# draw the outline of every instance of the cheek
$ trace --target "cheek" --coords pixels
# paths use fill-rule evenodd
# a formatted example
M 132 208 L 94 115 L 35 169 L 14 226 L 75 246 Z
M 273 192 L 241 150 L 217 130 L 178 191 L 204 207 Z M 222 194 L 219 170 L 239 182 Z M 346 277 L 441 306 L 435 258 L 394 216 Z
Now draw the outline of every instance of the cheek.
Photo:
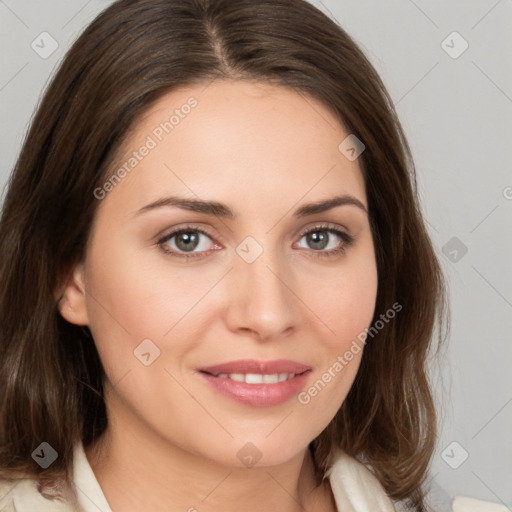
M 205 285 L 190 273 L 178 268 L 171 270 L 161 256 L 142 257 L 143 252 L 114 243 L 106 244 L 98 240 L 96 251 L 91 253 L 88 271 L 87 287 L 90 292 L 89 303 L 93 318 L 92 322 L 104 322 L 125 332 L 129 332 L 135 337 L 152 335 L 159 339 L 185 314 L 204 292 Z M 104 259 L 101 254 L 109 255 Z
M 326 334 L 318 338 L 321 344 L 318 351 L 321 355 L 315 374 L 297 398 L 304 418 L 304 425 L 312 431 L 314 436 L 318 435 L 335 415 L 343 403 L 356 377 L 364 350 L 364 332 L 371 322 L 374 313 L 377 288 L 377 275 L 375 267 L 369 264 L 359 272 L 342 273 L 332 281 L 331 292 L 323 294 L 319 291 L 310 298 L 316 302 L 313 307 L 322 312 L 321 317 L 323 324 L 328 326 L 329 330 L 322 329 Z
M 340 265 L 336 272 L 332 272 L 323 278 L 314 288 L 310 287 L 310 291 L 307 296 L 312 309 L 318 313 L 319 318 L 326 328 L 326 334 L 323 338 L 326 344 L 335 352 L 344 351 L 357 336 L 369 326 L 374 315 L 377 292 L 377 271 L 375 261 L 371 252 L 365 252 L 361 257 L 348 260 L 346 265 Z
M 198 327 L 197 313 L 202 307 L 215 301 L 214 292 L 204 297 L 225 271 L 205 266 L 201 269 L 169 264 L 164 254 L 159 254 L 157 248 L 136 250 L 118 240 L 104 236 L 95 240 L 87 263 L 87 305 L 90 329 L 107 373 L 112 382 L 118 381 L 128 370 L 140 371 L 141 365 L 134 353 L 144 340 L 149 339 L 156 346 L 155 353 L 161 352 L 152 367 L 169 366 L 194 346 Z
M 346 397 L 356 376 L 364 350 L 365 329 L 369 327 L 374 314 L 377 291 L 377 268 L 372 249 L 359 252 L 358 257 L 347 259 L 346 265 L 341 265 L 336 272 L 332 272 L 329 281 L 321 282 L 309 296 L 312 309 L 320 312 L 321 328 L 325 334 L 318 338 L 321 344 L 318 351 L 321 355 L 315 376 L 298 398 L 300 404 L 308 409 L 311 417 L 321 418 L 326 424 L 334 416 Z

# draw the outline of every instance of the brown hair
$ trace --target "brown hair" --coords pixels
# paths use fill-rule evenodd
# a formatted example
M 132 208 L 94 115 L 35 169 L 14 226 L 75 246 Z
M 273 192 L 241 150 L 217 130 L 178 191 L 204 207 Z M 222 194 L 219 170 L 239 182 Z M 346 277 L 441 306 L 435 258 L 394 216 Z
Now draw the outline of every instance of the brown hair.
M 327 106 L 345 127 L 367 146 L 358 160 L 364 176 L 377 261 L 378 288 L 374 320 L 398 302 L 403 309 L 367 343 L 355 382 L 337 415 L 311 445 L 318 476 L 324 475 L 334 445 L 368 462 L 392 499 L 405 500 L 417 512 L 425 510 L 423 485 L 436 440 L 436 416 L 427 377 L 427 364 L 436 324 L 441 342 L 446 299 L 445 282 L 421 215 L 412 156 L 389 95 L 373 67 L 348 34 L 332 20 L 304 0 L 119 0 L 98 16 L 72 46 L 43 97 L 11 176 L 0 222 L 0 352 L 0 476 L 7 477 L 70 478 L 74 442 L 83 441 L 85 448 L 103 433 L 107 425 L 102 383 L 104 372 L 89 329 L 67 323 L 58 312 L 58 289 L 64 274 L 82 259 L 98 201 L 93 191 L 104 183 L 122 143 L 139 118 L 156 100 L 176 87 L 223 78 L 269 81 L 312 96 Z M 44 471 L 31 459 L 31 453 L 44 440 L 60 454 L 57 460 Z

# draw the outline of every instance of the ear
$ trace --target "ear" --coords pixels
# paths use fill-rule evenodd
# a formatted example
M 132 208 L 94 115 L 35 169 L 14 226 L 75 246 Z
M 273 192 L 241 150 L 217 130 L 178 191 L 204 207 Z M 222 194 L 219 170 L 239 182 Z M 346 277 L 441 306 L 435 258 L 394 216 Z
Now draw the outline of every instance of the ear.
M 84 271 L 83 264 L 79 263 L 70 271 L 64 282 L 60 287 L 57 298 L 59 311 L 64 319 L 73 324 L 80 325 L 88 325 L 89 322 L 86 305 L 86 294 L 84 280 Z

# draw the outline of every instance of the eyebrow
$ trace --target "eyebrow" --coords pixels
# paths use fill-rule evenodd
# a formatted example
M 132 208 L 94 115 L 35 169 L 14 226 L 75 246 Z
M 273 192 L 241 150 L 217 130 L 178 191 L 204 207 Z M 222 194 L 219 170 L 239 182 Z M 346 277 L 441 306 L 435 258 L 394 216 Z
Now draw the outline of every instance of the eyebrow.
M 215 201 L 207 201 L 198 199 L 169 196 L 153 202 L 143 207 L 135 213 L 138 214 L 164 207 L 170 207 L 174 206 L 185 210 L 203 213 L 229 219 L 233 219 L 237 217 L 237 213 L 231 209 L 228 205 Z M 340 195 L 329 199 L 311 203 L 304 204 L 294 212 L 294 216 L 300 218 L 324 212 L 332 209 L 336 207 L 348 205 L 357 207 L 367 213 L 367 209 L 361 201 L 355 197 L 350 195 Z

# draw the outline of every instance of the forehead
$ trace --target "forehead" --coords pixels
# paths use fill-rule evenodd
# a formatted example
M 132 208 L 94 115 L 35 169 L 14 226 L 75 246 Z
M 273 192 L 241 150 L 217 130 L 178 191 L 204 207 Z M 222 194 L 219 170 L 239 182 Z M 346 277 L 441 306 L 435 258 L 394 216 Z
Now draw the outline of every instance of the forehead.
M 262 207 L 277 200 L 282 206 L 295 204 L 303 197 L 313 200 L 340 193 L 354 194 L 365 204 L 364 181 L 357 160 L 351 161 L 340 152 L 339 146 L 349 134 L 325 105 L 302 92 L 264 82 L 224 80 L 217 80 L 180 88 L 163 95 L 138 121 L 124 143 L 121 154 L 110 171 L 114 174 L 123 167 L 123 178 L 108 195 L 109 201 L 117 196 L 127 208 L 135 209 L 165 193 L 183 193 L 190 197 L 213 198 L 235 205 L 237 211 L 256 202 Z

